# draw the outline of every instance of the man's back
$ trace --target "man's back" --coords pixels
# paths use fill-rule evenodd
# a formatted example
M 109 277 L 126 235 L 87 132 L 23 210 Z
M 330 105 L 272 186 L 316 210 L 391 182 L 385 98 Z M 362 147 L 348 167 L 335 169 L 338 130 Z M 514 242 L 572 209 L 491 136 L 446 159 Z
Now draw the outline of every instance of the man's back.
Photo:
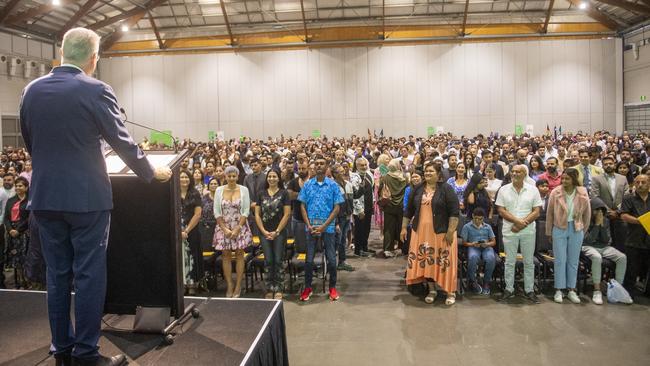
M 27 148 L 33 159 L 33 174 L 30 192 L 30 209 L 35 210 L 86 212 L 112 209 L 112 193 L 99 138 L 104 138 L 137 174 L 147 180 L 153 178 L 153 170 L 143 154 L 131 138 L 119 118 L 120 114 L 116 99 L 110 87 L 102 82 L 87 76 L 77 68 L 65 66 L 56 68 L 49 74 L 30 83 L 23 92 L 20 114 L 22 132 Z

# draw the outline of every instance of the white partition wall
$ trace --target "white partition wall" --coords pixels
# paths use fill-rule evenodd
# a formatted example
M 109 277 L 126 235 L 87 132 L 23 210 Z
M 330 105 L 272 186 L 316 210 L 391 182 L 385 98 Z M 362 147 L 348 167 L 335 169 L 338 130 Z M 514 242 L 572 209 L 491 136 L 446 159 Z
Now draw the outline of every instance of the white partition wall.
M 455 44 L 307 50 L 109 58 L 100 60 L 100 77 L 113 86 L 119 99 L 132 120 L 171 130 L 178 136 L 206 140 L 210 131 L 224 131 L 227 138 L 245 135 L 256 137 L 303 134 L 308 136 L 315 129 L 326 135 L 344 136 L 363 133 L 369 128 L 395 136 L 426 135 L 428 126 L 444 126 L 445 131 L 468 135 L 493 132 L 514 133 L 515 124 L 534 125 L 534 133 L 541 133 L 548 126 L 561 125 L 566 130 L 589 132 L 604 129 L 616 131 L 616 95 L 622 93 L 620 62 L 616 60 L 620 40 L 604 39 L 600 40 L 545 41 Z M 137 128 L 132 131 L 139 137 L 149 133 Z

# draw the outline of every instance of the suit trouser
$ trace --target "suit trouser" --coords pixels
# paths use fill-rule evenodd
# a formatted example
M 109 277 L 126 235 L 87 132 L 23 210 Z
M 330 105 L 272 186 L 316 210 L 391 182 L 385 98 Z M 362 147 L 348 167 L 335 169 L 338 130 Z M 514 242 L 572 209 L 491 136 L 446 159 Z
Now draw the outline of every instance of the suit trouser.
M 523 256 L 524 276 L 524 289 L 526 293 L 534 291 L 534 273 L 535 269 L 534 265 L 535 233 L 527 234 L 518 234 L 504 233 L 503 238 L 503 242 L 506 256 L 505 265 L 505 276 L 506 290 L 514 293 L 514 280 L 517 251 L 519 247 Z
M 106 252 L 108 241 L 110 221 L 110 210 L 84 213 L 77 213 L 46 211 L 38 211 L 34 213 L 40 233 L 43 253 L 47 266 L 47 302 L 53 344 L 56 354 L 72 352 L 73 356 L 80 359 L 93 359 L 98 357 L 98 346 L 106 289 Z M 75 295 L 75 325 L 73 330 L 70 314 L 71 296 L 73 276 Z
M 370 232 L 372 220 L 372 214 L 366 214 L 362 220 L 358 215 L 353 215 L 354 221 L 354 234 L 355 250 L 355 254 L 359 255 L 361 250 L 362 251 L 368 252 L 368 240 Z

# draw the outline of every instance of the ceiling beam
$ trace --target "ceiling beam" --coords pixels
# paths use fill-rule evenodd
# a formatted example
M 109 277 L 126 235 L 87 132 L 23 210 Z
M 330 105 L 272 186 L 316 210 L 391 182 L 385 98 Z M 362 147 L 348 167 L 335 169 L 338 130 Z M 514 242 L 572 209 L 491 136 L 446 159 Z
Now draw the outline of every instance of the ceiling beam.
M 160 5 L 167 0 L 150 0 L 145 6 L 144 8 L 137 7 L 133 9 L 139 10 L 136 13 L 124 21 L 124 23 L 129 29 L 136 25 L 150 10 Z M 101 47 L 103 51 L 107 50 L 116 42 L 123 36 L 124 32 L 118 29 L 111 34 L 103 41 Z
M 301 10 L 303 24 L 305 40 L 306 43 L 309 42 L 309 37 L 306 22 L 306 20 L 304 8 L 304 0 L 300 0 Z
M 630 11 L 646 15 L 650 15 L 650 6 L 634 3 L 629 2 L 624 0 L 596 0 L 599 2 L 607 4 L 621 8 Z
M 462 27 L 460 35 L 462 37 L 466 36 L 465 35 L 467 20 L 469 4 L 469 0 L 466 0 L 464 11 Z
M 0 12 L 0 24 L 2 24 L 4 20 L 8 17 L 12 10 L 17 6 L 20 1 L 21 0 L 10 0 L 4 7 Z
M 381 40 L 385 40 L 386 39 L 385 22 L 385 0 L 382 0 L 382 27 L 381 31 L 382 33 L 380 38 Z
M 167 48 L 162 40 L 154 19 L 151 14 L 151 13 L 148 12 L 148 18 L 157 40 L 159 47 L 161 50 Z
M 62 28 L 59 33 L 59 38 L 62 38 L 66 31 L 70 29 L 75 26 L 78 21 L 90 12 L 92 8 L 99 0 L 87 0 L 85 4 L 79 8 L 79 10 L 69 20 Z
M 88 25 L 86 28 L 93 30 L 97 30 L 123 20 L 138 16 L 140 16 L 140 19 L 150 10 L 160 5 L 167 0 L 150 0 L 145 6 L 144 8 L 138 7 L 137 6 L 123 13 L 113 17 L 105 19 L 101 21 Z
M 600 23 L 613 30 L 617 30 L 619 27 L 618 23 L 617 23 L 595 7 L 591 4 L 586 8 L 588 9 L 583 10 L 588 16 Z M 579 9 L 579 6 L 581 2 L 580 0 L 568 0 L 572 5 Z
M 223 0 L 219 1 L 222 12 L 222 13 L 227 30 L 230 40 L 230 45 L 234 47 L 236 44 L 234 38 L 229 21 L 226 9 L 225 10 L 225 5 Z
M 551 17 L 553 8 L 554 6 L 554 1 L 556 0 L 550 0 L 550 2 L 548 10 L 546 16 L 545 21 L 540 32 L 544 34 L 547 33 L 548 29 L 548 25 Z
M 27 10 L 6 18 L 2 24 L 16 24 L 21 23 L 33 18 L 43 15 L 56 9 L 79 1 L 77 0 L 60 0 L 60 5 L 58 6 L 52 5 L 51 2 L 34 7 Z

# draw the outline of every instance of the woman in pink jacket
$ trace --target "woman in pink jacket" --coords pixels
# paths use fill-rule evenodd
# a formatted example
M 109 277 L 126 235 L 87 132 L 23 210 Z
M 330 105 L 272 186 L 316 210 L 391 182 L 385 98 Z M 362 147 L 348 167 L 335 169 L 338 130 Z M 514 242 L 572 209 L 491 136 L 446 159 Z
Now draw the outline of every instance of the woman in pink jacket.
M 562 173 L 560 186 L 557 187 L 550 193 L 546 219 L 546 235 L 550 237 L 553 244 L 554 262 L 554 279 L 556 291 L 554 301 L 562 304 L 563 294 L 562 289 L 568 289 L 567 298 L 574 303 L 581 303 L 576 291 L 577 273 L 580 253 L 585 231 L 590 222 L 591 211 L 589 195 L 586 189 L 580 186 L 578 179 L 578 171 L 573 168 L 568 168 Z

